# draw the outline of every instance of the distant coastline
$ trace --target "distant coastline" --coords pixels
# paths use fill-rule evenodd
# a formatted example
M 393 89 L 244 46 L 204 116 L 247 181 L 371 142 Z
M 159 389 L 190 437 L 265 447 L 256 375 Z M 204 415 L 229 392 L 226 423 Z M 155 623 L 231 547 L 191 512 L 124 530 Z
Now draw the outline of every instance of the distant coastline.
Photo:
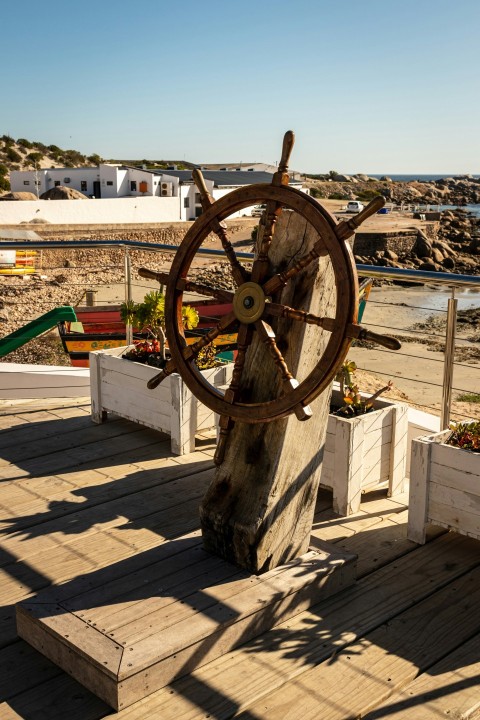
M 368 173 L 368 176 L 374 178 L 379 179 L 383 177 L 389 177 L 391 180 L 401 182 L 409 182 L 418 181 L 431 182 L 445 178 L 460 177 L 464 177 L 464 175 L 457 173 L 448 173 L 435 175 L 421 174 L 412 174 L 406 175 L 382 173 L 384 174 L 372 174 Z M 478 174 L 468 175 L 473 178 L 480 178 Z

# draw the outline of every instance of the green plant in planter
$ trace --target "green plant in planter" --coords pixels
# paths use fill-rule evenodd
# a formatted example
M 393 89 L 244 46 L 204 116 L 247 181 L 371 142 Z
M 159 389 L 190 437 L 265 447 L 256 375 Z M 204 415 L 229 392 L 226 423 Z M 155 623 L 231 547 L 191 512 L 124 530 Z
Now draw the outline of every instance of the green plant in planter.
M 164 367 L 166 360 L 165 311 L 165 298 L 162 292 L 153 291 L 145 295 L 143 302 L 139 303 L 128 301 L 122 304 L 120 308 L 121 319 L 127 324 L 137 328 L 140 332 L 149 334 L 147 339 L 135 343 L 135 347 L 125 353 L 123 357 L 159 367 Z M 188 305 L 182 307 L 183 327 L 188 330 L 195 328 L 198 324 L 199 318 L 197 311 L 192 307 Z
M 346 360 L 340 368 L 335 378 L 340 385 L 340 390 L 345 404 L 341 407 L 333 411 L 332 414 L 343 417 L 353 417 L 365 414 L 373 410 L 374 401 L 383 393 L 391 389 L 392 385 L 391 381 L 369 398 L 362 397 L 358 385 L 355 380 L 354 375 L 357 367 L 355 362 Z
M 474 422 L 457 423 L 451 424 L 450 427 L 452 433 L 446 442 L 446 444 L 460 448 L 470 450 L 474 452 L 480 453 L 480 421 L 472 421 Z

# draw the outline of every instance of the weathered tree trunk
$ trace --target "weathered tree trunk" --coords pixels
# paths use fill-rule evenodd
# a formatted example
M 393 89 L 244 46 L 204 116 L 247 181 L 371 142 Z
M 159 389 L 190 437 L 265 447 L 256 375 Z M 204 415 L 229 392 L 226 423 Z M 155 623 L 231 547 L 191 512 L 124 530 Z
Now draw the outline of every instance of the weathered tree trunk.
M 313 417 L 303 423 L 294 416 L 264 424 L 236 423 L 230 434 L 224 461 L 218 469 L 199 510 L 205 548 L 255 573 L 262 573 L 306 552 L 308 548 L 321 469 L 331 391 L 326 389 L 312 404 Z M 275 301 L 319 315 L 333 316 L 335 303 L 333 271 L 328 256 L 313 263 L 291 281 Z M 330 334 L 318 328 L 287 320 L 272 322 L 278 345 L 294 378 L 301 382 L 317 363 Z M 284 212 L 278 220 L 269 256 L 271 265 L 276 272 L 287 269 L 297 260 L 309 251 L 318 238 L 316 231 L 302 218 L 293 212 Z M 252 402 L 261 402 L 277 397 L 280 392 L 279 372 L 256 332 L 242 376 L 242 397 Z

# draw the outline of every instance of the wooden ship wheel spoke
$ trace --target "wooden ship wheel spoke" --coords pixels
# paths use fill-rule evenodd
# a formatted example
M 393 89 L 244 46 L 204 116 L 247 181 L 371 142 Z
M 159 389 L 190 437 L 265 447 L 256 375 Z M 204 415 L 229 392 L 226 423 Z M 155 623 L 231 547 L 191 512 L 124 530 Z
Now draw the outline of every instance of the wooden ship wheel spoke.
M 241 285 L 249 279 L 248 273 L 238 260 L 233 246 L 228 237 L 226 224 L 215 218 L 212 221 L 210 229 L 218 236 L 221 242 L 227 258 L 231 266 L 232 275 L 237 286 Z M 209 193 L 203 176 L 200 170 L 194 169 L 191 173 L 200 195 L 203 210 L 205 211 L 213 205 L 214 201 Z
M 301 421 L 311 417 L 310 403 L 330 385 L 353 340 L 360 338 L 378 342 L 392 349 L 400 347 L 396 340 L 370 332 L 357 324 L 358 282 L 352 252 L 347 241 L 361 223 L 384 204 L 384 198 L 376 198 L 357 216 L 340 223 L 319 203 L 309 195 L 289 185 L 288 162 L 293 143 L 293 133 L 288 132 L 284 139 L 280 164 L 270 184 L 250 185 L 233 191 L 216 202 L 212 200 L 200 171 L 195 169 L 193 176 L 199 190 L 204 211 L 187 233 L 176 254 L 169 273 L 149 273 L 167 286 L 165 307 L 166 333 L 171 357 L 163 371 L 149 382 L 151 389 L 172 372 L 179 372 L 196 398 L 220 415 L 220 432 L 216 462 L 221 462 L 228 433 L 236 421 L 255 424 L 273 421 L 294 413 Z M 238 348 L 230 384 L 224 393 L 210 385 L 198 369 L 195 361 L 200 350 L 235 323 L 237 328 Z M 186 343 L 182 321 L 183 294 L 191 292 L 202 294 L 233 306 L 233 310 L 220 319 L 216 326 L 190 347 Z M 277 323 L 317 327 L 328 335 L 321 354 L 306 374 L 302 371 L 297 380 L 290 347 L 290 360 L 285 359 L 282 344 L 289 346 L 283 335 L 277 336 Z M 227 258 L 235 290 L 224 290 L 189 278 L 197 252 L 212 230 L 218 235 Z M 241 210 L 260 203 L 266 207 L 258 227 L 257 250 L 251 273 L 242 266 L 228 236 L 225 220 Z M 306 294 L 316 277 L 311 270 L 322 259 L 330 265 L 335 304 L 323 315 L 289 305 L 290 288 L 302 283 Z M 313 241 L 295 254 L 285 262 L 275 261 L 276 234 L 284 232 L 292 212 L 301 218 L 304 225 L 312 229 Z M 253 393 L 243 385 L 245 367 L 251 362 L 269 363 L 275 363 L 277 382 L 270 397 Z

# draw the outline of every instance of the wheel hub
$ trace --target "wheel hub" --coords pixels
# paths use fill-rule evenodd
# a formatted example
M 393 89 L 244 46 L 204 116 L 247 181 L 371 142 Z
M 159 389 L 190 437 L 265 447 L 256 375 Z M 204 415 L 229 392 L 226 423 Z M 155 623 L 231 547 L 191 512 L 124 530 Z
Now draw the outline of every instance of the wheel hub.
M 265 295 L 261 286 L 253 282 L 246 282 L 238 288 L 233 299 L 233 310 L 238 320 L 243 323 L 247 324 L 251 324 L 255 322 L 262 316 L 265 305 Z

